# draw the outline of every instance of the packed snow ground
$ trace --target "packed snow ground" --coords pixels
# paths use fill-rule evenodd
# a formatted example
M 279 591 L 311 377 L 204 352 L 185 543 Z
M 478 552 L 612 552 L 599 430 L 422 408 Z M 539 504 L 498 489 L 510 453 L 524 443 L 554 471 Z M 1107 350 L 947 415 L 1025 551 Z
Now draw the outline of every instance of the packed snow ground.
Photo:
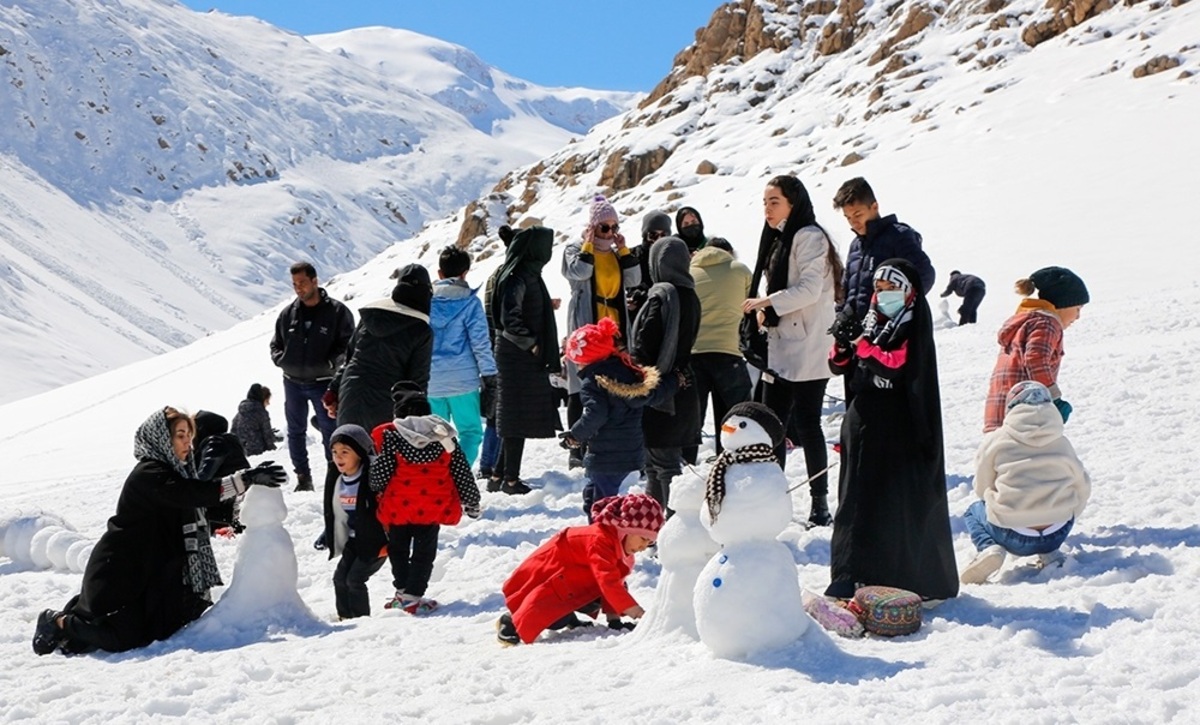
M 830 638 L 814 626 L 794 646 L 739 662 L 716 659 L 699 643 L 590 630 L 550 637 L 530 647 L 499 648 L 492 625 L 503 607 L 499 586 L 521 559 L 555 530 L 581 522 L 582 472 L 565 470 L 566 453 L 549 440 L 531 443 L 523 473 L 538 490 L 519 499 L 484 493 L 484 518 L 445 529 L 429 595 L 444 603 L 435 615 L 419 619 L 380 609 L 391 588 L 386 571 L 371 579 L 373 617 L 351 623 L 336 623 L 330 579 L 334 563 L 310 546 L 320 529 L 319 496 L 285 491 L 287 526 L 298 556 L 300 596 L 322 623 L 283 616 L 266 635 L 215 639 L 187 630 L 167 642 L 122 655 L 36 658 L 29 645 L 38 611 L 64 603 L 79 587 L 80 577 L 0 559 L 0 720 L 130 722 L 178 718 L 260 722 L 394 721 L 463 722 L 716 722 L 853 721 L 1196 722 L 1200 717 L 1200 626 L 1195 615 L 1195 583 L 1200 577 L 1200 512 L 1195 483 L 1199 454 L 1200 294 L 1188 232 L 1200 157 L 1200 136 L 1188 132 L 1200 114 L 1196 85 L 1167 74 L 1133 82 L 1126 74 L 1092 75 L 1109 54 L 1099 43 L 1016 58 L 1009 70 L 1023 79 L 965 115 L 946 114 L 935 133 L 888 121 L 871 125 L 880 149 L 858 164 L 820 174 L 733 123 L 722 129 L 723 157 L 739 163 L 728 175 L 671 177 L 683 199 L 703 210 L 709 233 L 728 236 L 746 259 L 759 236 L 761 188 L 770 174 L 797 170 L 812 192 L 819 217 L 844 250 L 850 237 L 827 201 L 844 178 L 861 173 L 873 182 L 884 207 L 921 230 L 943 286 L 950 268 L 982 275 L 990 286 L 976 326 L 937 331 L 951 516 L 960 568 L 974 553 L 960 519 L 969 503 L 986 383 L 996 352 L 995 331 L 1017 304 L 1010 283 L 1046 264 L 1069 265 L 1087 281 L 1093 301 L 1068 333 L 1060 384 L 1075 410 L 1066 431 L 1093 479 L 1093 497 L 1068 540 L 1064 567 L 1037 572 L 1010 560 L 996 585 L 964 586 L 959 597 L 929 611 L 921 632 L 898 640 Z M 98 538 L 130 467 L 132 430 L 154 409 L 167 403 L 231 414 L 252 381 L 275 388 L 274 423 L 283 427 L 281 385 L 266 353 L 274 310 L 177 351 L 0 408 L 0 523 L 19 512 L 49 511 Z M 389 272 L 420 252 L 427 265 L 457 235 L 458 224 L 443 222 L 331 284 L 331 292 L 357 306 L 390 290 Z M 780 538 L 791 550 L 802 586 L 819 591 L 827 583 L 830 529 L 805 530 L 796 522 Z M 540 201 L 534 213 L 570 237 L 579 234 L 586 187 Z M 1190 3 L 1151 42 L 1180 47 L 1200 16 Z M 651 604 L 660 568 L 644 557 L 628 582 L 640 604 Z M 237 555 L 237 541 L 219 541 L 216 556 L 228 581 Z M 566 297 L 556 255 L 545 273 L 554 295 Z M 803 479 L 803 460 L 795 452 L 786 469 L 793 482 Z M 469 278 L 478 285 L 497 262 L 492 255 Z M 804 489 L 793 494 L 797 521 L 808 513 Z M 651 194 L 639 207 L 667 206 L 665 194 Z M 827 433 L 836 437 L 837 405 L 830 403 Z M 679 162 L 691 169 L 706 152 L 696 149 Z M 639 218 L 622 218 L 627 235 L 636 236 Z M 287 463 L 284 451 L 259 457 Z

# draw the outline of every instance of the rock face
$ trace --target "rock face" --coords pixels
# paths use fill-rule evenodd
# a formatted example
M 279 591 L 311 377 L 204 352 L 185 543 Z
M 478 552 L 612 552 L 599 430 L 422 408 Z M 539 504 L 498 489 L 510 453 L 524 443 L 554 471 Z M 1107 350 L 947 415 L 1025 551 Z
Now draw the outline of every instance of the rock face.
M 1047 0 L 1046 8 L 1054 13 L 1051 18 L 1031 23 L 1022 30 L 1022 40 L 1028 45 L 1033 47 L 1052 38 L 1114 6 L 1114 0 Z M 1127 4 L 1134 4 L 1141 0 L 1127 0 Z
M 1133 78 L 1141 78 L 1178 67 L 1180 64 L 1180 60 L 1172 56 L 1164 55 L 1160 55 L 1151 59 L 1145 63 L 1136 67 L 1132 72 Z
M 786 0 L 771 0 L 766 3 L 749 0 L 739 0 L 722 6 L 715 11 L 707 26 L 697 30 L 694 43 L 675 56 L 672 72 L 655 87 L 639 107 L 645 109 L 676 88 L 688 78 L 705 75 L 715 66 L 735 58 L 749 58 L 766 49 L 783 50 L 790 45 L 791 37 L 768 29 L 764 13 L 764 5 L 773 6 L 774 12 L 784 12 L 790 3 Z M 850 0 L 861 7 L 863 0 Z
M 671 155 L 671 150 L 663 147 L 658 147 L 641 154 L 630 155 L 627 148 L 623 148 L 611 154 L 606 161 L 600 176 L 600 184 L 614 193 L 635 187 L 645 178 L 662 166 Z

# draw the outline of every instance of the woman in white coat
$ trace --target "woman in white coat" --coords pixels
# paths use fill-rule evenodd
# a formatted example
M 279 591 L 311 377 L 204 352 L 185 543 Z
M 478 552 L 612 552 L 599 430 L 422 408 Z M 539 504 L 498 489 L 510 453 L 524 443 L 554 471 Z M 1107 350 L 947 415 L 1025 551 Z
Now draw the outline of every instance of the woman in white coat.
M 827 330 L 833 323 L 843 266 L 837 251 L 824 229 L 817 223 L 811 199 L 803 184 L 795 176 L 777 176 L 768 183 L 764 192 L 764 222 L 754 277 L 767 279 L 766 296 L 747 299 L 743 306 L 744 312 L 758 311 L 759 323 L 768 330 L 768 371 L 764 372 L 763 400 L 786 425 L 792 415 L 801 439 L 793 442 L 802 447 L 811 484 L 812 505 L 809 526 L 824 526 L 832 523 L 827 502 L 828 484 L 825 472 L 829 461 L 820 420 L 826 385 L 831 375 L 827 361 L 832 339 Z M 781 444 L 775 452 L 782 468 L 787 449 Z

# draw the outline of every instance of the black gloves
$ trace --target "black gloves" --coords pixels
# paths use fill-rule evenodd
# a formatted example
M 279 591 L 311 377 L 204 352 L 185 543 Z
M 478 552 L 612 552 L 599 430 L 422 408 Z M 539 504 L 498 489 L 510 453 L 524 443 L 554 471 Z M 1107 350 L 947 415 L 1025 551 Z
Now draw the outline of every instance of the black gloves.
M 480 399 L 481 417 L 490 419 L 495 417 L 498 387 L 498 379 L 496 375 L 481 376 L 481 386 Z
M 849 307 L 844 307 L 838 314 L 834 322 L 827 331 L 840 344 L 847 347 L 863 334 L 863 324 Z
M 253 468 L 244 470 L 237 474 L 245 487 L 258 485 L 277 488 L 288 479 L 283 467 L 271 461 L 266 461 Z

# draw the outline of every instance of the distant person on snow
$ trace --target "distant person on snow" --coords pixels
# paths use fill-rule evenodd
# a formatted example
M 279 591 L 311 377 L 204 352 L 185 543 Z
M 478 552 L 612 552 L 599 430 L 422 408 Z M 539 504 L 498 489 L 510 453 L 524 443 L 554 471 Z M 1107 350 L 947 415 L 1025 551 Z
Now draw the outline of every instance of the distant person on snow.
M 67 655 L 97 651 L 122 652 L 165 639 L 200 616 L 212 604 L 210 588 L 223 585 L 213 552 L 205 509 L 243 493 L 249 485 L 279 486 L 287 477 L 282 467 L 269 462 L 214 481 L 199 480 L 192 450 L 195 428 L 193 419 L 173 407 L 156 410 L 139 427 L 134 436 L 134 455 L 139 461 L 125 481 L 107 529 L 93 549 L 83 575 L 81 590 L 62 610 L 46 609 L 39 615 L 32 643 L 35 654 L 46 655 L 59 649 Z M 198 468 L 210 468 L 203 459 Z
M 958 308 L 959 317 L 958 325 L 975 324 L 978 307 L 986 293 L 986 286 L 983 280 L 978 277 L 955 270 L 950 273 L 950 280 L 947 287 L 940 296 L 944 298 L 948 297 L 953 293 L 963 298 L 963 304 Z
M 488 324 L 482 303 L 465 279 L 471 264 L 470 254 L 455 246 L 448 246 L 439 254 L 439 279 L 434 283 L 429 322 L 433 332 L 433 347 L 429 386 L 429 401 L 433 413 L 451 422 L 458 431 L 460 443 L 469 465 L 473 466 L 483 441 L 481 390 L 486 389 L 494 396 L 497 372 Z
M 1060 267 L 1045 267 L 1016 282 L 1015 290 L 1025 297 L 1018 306 L 1017 312 L 1003 324 L 998 334 L 998 341 L 1001 347 L 991 378 L 985 408 L 984 433 L 994 430 L 1003 423 L 1008 392 L 1017 382 L 1032 380 L 1047 386 L 1065 424 L 1073 407 L 1063 399 L 1058 384 L 1058 374 L 1063 352 L 1063 332 L 1080 317 L 1082 307 L 1090 301 L 1087 288 L 1079 277 L 1068 269 Z M 1036 290 L 1038 298 L 1030 297 Z
M 1035 381 L 1023 381 L 1012 387 L 1007 397 L 1005 418 L 1001 427 L 986 435 L 977 453 L 974 491 L 981 498 L 967 509 L 964 517 L 967 531 L 979 553 L 961 573 L 961 582 L 969 584 L 983 583 L 1002 566 L 1007 555 L 1024 556 L 1038 555 L 1042 566 L 1059 559 L 1058 552 L 1088 500 L 1091 488 L 1089 478 L 1070 443 L 1063 435 L 1064 424 L 1047 387 Z
M 621 622 L 621 616 L 639 619 L 645 611 L 629 593 L 624 581 L 634 566 L 634 554 L 643 551 L 655 542 L 664 522 L 663 509 L 655 499 L 645 493 L 602 498 L 593 505 L 590 526 L 564 528 L 539 547 L 521 563 L 504 584 L 502 589 L 508 611 L 497 621 L 497 638 L 504 645 L 532 643 L 542 631 L 587 626 L 574 613 L 580 611 L 594 618 L 603 610 L 612 629 L 630 629 L 634 624 Z
M 337 421 L 321 406 L 321 399 L 343 358 L 354 326 L 353 315 L 344 304 L 331 298 L 319 284 L 315 268 L 308 262 L 296 262 L 290 269 L 296 300 L 280 312 L 270 344 L 272 362 L 283 370 L 287 437 L 290 456 L 297 478 L 296 491 L 312 491 L 313 487 L 307 448 L 307 430 L 309 404 L 314 408 L 317 425 L 321 432 L 326 461 L 330 460 L 329 452 L 330 438 Z
M 254 383 L 250 387 L 244 400 L 239 403 L 238 410 L 231 424 L 231 431 L 238 439 L 246 455 L 258 455 L 270 450 L 276 450 L 277 435 L 272 426 L 267 408 L 271 399 L 271 389 L 258 383 Z
M 372 439 L 379 454 L 370 467 L 370 487 L 378 499 L 377 518 L 386 527 L 388 558 L 391 564 L 395 596 L 384 605 L 386 609 L 401 609 L 412 615 L 422 615 L 436 610 L 439 602 L 424 597 L 434 566 L 440 525 L 456 525 L 464 512 L 473 519 L 480 517 L 480 494 L 469 465 L 455 437 L 456 431 L 448 422 L 431 413 L 429 402 L 420 386 L 410 381 L 399 381 L 390 389 L 394 405 L 394 420 L 372 430 Z

